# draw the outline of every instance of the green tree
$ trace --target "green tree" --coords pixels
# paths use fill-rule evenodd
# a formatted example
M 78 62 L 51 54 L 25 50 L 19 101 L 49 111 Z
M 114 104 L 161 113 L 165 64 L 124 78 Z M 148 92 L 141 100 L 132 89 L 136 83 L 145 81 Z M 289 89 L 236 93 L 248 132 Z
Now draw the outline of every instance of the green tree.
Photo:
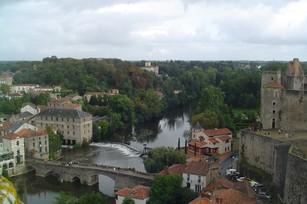
M 206 111 L 192 116 L 192 124 L 194 125 L 198 122 L 203 127 L 207 129 L 216 128 L 220 127 L 219 126 L 219 117 L 217 113 L 209 110 Z
M 93 192 L 94 193 L 88 193 L 84 194 L 78 198 L 69 193 L 61 192 L 57 198 L 56 199 L 56 204 L 105 204 L 105 199 L 101 193 L 97 193 Z
M 184 164 L 186 161 L 186 155 L 182 152 L 176 150 L 172 148 L 160 147 L 162 148 L 156 148 L 150 151 L 147 158 L 144 160 L 144 164 L 147 171 L 148 172 L 152 173 L 156 173 L 160 171 L 164 168 L 173 164 L 175 164 L 179 163 Z
M 176 174 L 169 174 L 171 175 L 161 176 L 156 176 L 151 187 L 149 202 L 149 204 L 184 204 L 188 203 L 192 200 L 197 196 L 197 194 L 188 189 L 184 188 L 181 187 L 182 183 L 182 177 Z
M 101 193 L 88 193 L 86 194 L 81 196 L 78 201 L 77 204 L 105 204 L 105 200 Z
M 56 197 L 56 204 L 77 204 L 77 198 L 76 198 L 72 195 L 68 193 L 62 192 L 60 192 L 59 196 Z
M 62 136 L 59 134 L 55 133 L 52 129 L 53 128 L 47 127 L 47 131 L 49 140 L 49 158 L 50 160 L 54 160 L 58 158 L 61 154 Z
M 122 203 L 123 204 L 135 204 L 134 200 L 130 198 L 126 198 L 128 197 L 124 198 L 124 199 Z
M 0 91 L 5 94 L 9 94 L 10 92 L 10 86 L 5 84 L 2 84 L 0 87 Z

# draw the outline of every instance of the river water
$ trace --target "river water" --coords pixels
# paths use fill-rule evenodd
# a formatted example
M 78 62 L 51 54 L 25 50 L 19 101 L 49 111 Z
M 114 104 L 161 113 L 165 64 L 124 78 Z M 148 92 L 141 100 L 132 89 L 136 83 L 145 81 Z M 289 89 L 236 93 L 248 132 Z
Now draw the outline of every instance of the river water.
M 76 150 L 64 150 L 65 160 L 69 161 L 74 160 L 78 160 L 82 162 L 86 162 L 113 166 L 134 168 L 139 171 L 145 171 L 143 161 L 138 152 L 137 152 L 132 149 L 143 150 L 144 145 L 151 148 L 164 146 L 177 147 L 179 137 L 181 146 L 184 146 L 184 133 L 190 129 L 190 126 L 188 114 L 179 111 L 175 113 L 166 115 L 166 116 L 156 123 L 145 125 L 141 127 L 136 127 L 134 136 L 124 137 L 125 143 L 129 142 L 127 146 L 112 142 L 98 143 L 91 144 L 89 148 Z M 22 201 L 27 204 L 51 204 L 55 203 L 56 199 L 60 192 L 68 192 L 76 195 L 80 195 L 83 193 L 94 191 L 99 191 L 106 195 L 108 204 L 114 204 L 116 200 L 112 197 L 114 190 L 114 181 L 111 179 L 102 175 L 99 176 L 99 185 L 91 187 L 84 186 L 77 183 L 61 183 L 52 178 L 42 178 L 36 177 L 32 174 L 27 174 L 29 175 L 20 176 L 14 179 L 14 182 L 17 188 Z

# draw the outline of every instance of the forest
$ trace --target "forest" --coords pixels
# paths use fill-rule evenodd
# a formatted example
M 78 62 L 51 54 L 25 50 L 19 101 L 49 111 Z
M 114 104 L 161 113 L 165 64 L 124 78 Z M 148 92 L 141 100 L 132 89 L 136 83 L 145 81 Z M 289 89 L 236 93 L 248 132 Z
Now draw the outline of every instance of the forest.
M 165 112 L 177 108 L 193 104 L 192 123 L 200 122 L 206 128 L 227 127 L 233 130 L 237 130 L 255 121 L 258 114 L 260 99 L 260 85 L 262 69 L 283 68 L 287 63 L 243 62 L 221 61 L 213 62 L 191 61 L 157 61 L 152 63 L 160 67 L 159 76 L 139 68 L 144 65 L 144 61 L 125 61 L 118 59 L 102 59 L 90 58 L 84 59 L 58 58 L 54 56 L 45 58 L 41 61 L 0 62 L 0 71 L 10 71 L 14 73 L 14 83 L 34 83 L 52 86 L 59 85 L 81 95 L 91 91 L 106 91 L 115 87 L 121 93 L 115 97 L 93 98 L 83 104 L 83 109 L 95 115 L 104 115 L 110 119 L 99 124 L 102 136 L 133 125 L 157 119 Z M 0 99 L 0 111 L 8 105 Z M 14 101 L 10 104 L 21 104 Z

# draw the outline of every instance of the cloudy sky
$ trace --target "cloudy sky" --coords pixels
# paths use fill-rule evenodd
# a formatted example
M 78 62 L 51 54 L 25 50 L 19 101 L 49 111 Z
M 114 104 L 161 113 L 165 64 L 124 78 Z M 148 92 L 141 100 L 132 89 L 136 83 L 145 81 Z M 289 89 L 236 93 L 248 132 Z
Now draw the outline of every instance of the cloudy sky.
M 125 0 L 0 0 L 0 60 L 25 60 L 40 59 L 47 56 L 55 55 L 59 57 L 74 57 L 78 58 L 93 57 L 107 58 L 112 57 L 131 60 L 148 59 L 166 60 L 171 59 L 194 60 L 289 60 L 294 57 L 298 57 L 302 60 L 307 60 L 307 0 Z

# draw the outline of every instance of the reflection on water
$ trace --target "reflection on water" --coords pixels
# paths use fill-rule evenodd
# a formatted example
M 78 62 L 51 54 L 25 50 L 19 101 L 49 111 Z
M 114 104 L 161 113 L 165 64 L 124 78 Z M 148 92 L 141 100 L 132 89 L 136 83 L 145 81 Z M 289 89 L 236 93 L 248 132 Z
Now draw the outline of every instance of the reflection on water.
M 32 172 L 30 174 L 19 176 L 13 179 L 15 185 L 18 191 L 18 193 L 22 200 L 26 204 L 53 204 L 56 202 L 56 198 L 61 191 L 70 193 L 76 196 L 79 196 L 85 193 L 93 192 L 94 191 L 98 191 L 97 185 L 92 187 L 81 185 L 77 183 L 61 183 L 53 177 L 49 177 L 45 178 L 36 177 Z M 114 198 L 107 197 L 107 204 L 114 204 L 115 202 Z
M 187 114 L 183 113 L 183 114 L 171 117 L 166 117 L 160 120 L 157 124 L 153 124 L 137 128 L 136 133 L 135 140 L 130 142 L 131 146 L 138 149 L 142 149 L 145 143 L 146 146 L 151 148 L 164 146 L 171 147 L 177 147 L 178 143 L 178 139 L 179 137 L 182 143 L 181 146 L 183 146 L 185 138 L 184 135 L 185 131 L 190 130 L 189 118 Z

